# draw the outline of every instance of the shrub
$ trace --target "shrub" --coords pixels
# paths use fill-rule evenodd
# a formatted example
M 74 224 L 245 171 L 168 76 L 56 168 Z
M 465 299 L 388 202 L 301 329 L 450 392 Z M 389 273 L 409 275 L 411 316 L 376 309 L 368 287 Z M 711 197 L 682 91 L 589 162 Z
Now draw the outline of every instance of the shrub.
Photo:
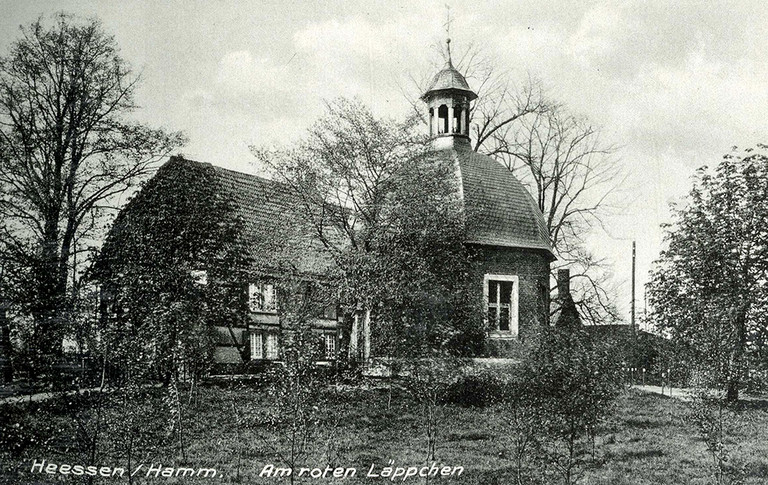
M 509 383 L 499 374 L 485 369 L 480 370 L 473 370 L 468 373 L 462 375 L 453 382 L 447 385 L 443 397 L 444 401 L 449 404 L 453 404 L 465 407 L 485 407 L 502 402 L 504 399 L 506 391 L 506 387 Z

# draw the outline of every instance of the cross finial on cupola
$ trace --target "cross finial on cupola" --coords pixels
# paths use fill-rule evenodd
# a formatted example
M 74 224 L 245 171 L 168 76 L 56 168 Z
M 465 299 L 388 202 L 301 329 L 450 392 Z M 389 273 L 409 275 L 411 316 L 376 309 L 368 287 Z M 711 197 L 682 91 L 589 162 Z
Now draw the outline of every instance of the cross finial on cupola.
M 450 13 L 450 6 L 446 4 L 447 19 L 445 24 L 446 30 L 446 35 L 447 57 L 448 65 L 452 67 L 452 62 L 450 46 L 451 41 L 450 34 L 450 27 L 452 20 Z
M 450 27 L 453 20 L 450 14 L 450 7 L 446 4 L 447 18 L 445 25 L 447 36 L 446 42 L 447 48 L 447 65 L 435 75 L 430 85 L 421 98 L 427 105 L 429 113 L 430 134 L 435 138 L 435 146 L 441 147 L 463 145 L 469 146 L 470 103 L 478 97 L 469 86 L 465 78 L 452 64 L 451 51 Z

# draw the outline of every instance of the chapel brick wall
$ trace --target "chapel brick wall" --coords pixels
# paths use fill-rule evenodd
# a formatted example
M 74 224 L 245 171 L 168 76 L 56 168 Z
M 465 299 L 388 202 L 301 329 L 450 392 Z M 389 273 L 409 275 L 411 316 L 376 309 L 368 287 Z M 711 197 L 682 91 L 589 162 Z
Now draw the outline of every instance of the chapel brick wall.
M 505 357 L 514 357 L 519 351 L 517 344 L 522 343 L 538 334 L 538 329 L 549 323 L 549 290 L 550 268 L 549 259 L 543 251 L 515 248 L 484 246 L 476 246 L 474 250 L 474 259 L 477 265 L 478 284 L 483 286 L 483 278 L 485 274 L 517 275 L 519 280 L 518 305 L 518 321 L 519 341 L 490 341 L 489 353 Z

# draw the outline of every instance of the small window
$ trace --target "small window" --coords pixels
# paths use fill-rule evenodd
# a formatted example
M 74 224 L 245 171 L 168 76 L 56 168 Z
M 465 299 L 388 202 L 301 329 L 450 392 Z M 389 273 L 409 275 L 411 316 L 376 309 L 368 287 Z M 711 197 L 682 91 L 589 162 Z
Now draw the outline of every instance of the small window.
M 207 285 L 208 279 L 207 271 L 203 270 L 193 270 L 189 273 L 196 285 L 197 284 L 203 286 Z
M 438 109 L 438 134 L 449 133 L 449 122 L 448 107 L 445 105 L 441 105 Z
M 469 135 L 470 122 L 469 117 L 470 111 L 468 106 L 464 111 L 464 115 L 465 119 L 464 124 L 465 129 L 464 130 L 464 134 Z
M 248 300 L 250 310 L 254 312 L 276 312 L 276 293 L 274 285 L 270 284 L 256 283 L 250 283 L 248 289 Z
M 252 360 L 264 358 L 263 349 L 263 336 L 261 332 L 259 332 L 250 334 L 250 342 L 251 358 Z
M 462 107 L 454 107 L 454 115 L 453 132 L 457 134 L 462 134 Z
M 332 333 L 325 333 L 324 336 L 325 358 L 329 360 L 335 359 L 336 349 L 336 335 Z
M 485 286 L 487 317 L 488 325 L 491 332 L 496 332 L 508 334 L 517 335 L 518 329 L 518 310 L 517 306 L 518 298 L 518 280 L 517 276 L 509 275 L 486 275 L 485 280 Z
M 271 360 L 275 360 L 279 358 L 279 343 L 277 334 L 273 333 L 266 333 L 266 359 Z

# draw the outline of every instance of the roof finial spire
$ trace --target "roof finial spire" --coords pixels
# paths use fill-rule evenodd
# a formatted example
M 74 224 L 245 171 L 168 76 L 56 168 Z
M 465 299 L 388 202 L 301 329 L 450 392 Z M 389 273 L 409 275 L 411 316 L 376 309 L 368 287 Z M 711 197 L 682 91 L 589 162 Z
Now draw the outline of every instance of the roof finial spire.
M 447 50 L 448 62 L 449 66 L 452 66 L 452 63 L 450 45 L 451 41 L 450 36 L 450 26 L 452 21 L 450 13 L 450 6 L 446 3 L 447 19 L 445 24 L 447 37 L 446 43 L 447 45 Z

